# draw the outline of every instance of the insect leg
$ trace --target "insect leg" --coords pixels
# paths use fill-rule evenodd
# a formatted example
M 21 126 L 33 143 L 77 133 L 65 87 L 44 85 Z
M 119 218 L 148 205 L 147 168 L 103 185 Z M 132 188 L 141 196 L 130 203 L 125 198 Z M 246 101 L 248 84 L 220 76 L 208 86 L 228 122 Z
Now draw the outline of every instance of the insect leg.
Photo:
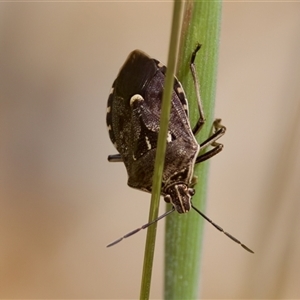
M 192 131 L 195 136 L 200 130 L 205 122 L 204 112 L 203 109 L 200 93 L 200 84 L 196 73 L 195 64 L 194 62 L 196 57 L 197 52 L 200 50 L 201 46 L 201 44 L 197 44 L 197 45 L 191 57 L 190 67 L 192 75 L 195 88 L 198 105 L 199 113 L 199 119 L 194 127 Z
M 213 130 L 214 130 L 210 137 L 200 144 L 200 148 L 201 150 L 206 147 L 210 145 L 214 145 L 213 146 L 217 144 L 216 141 L 217 140 L 224 135 L 226 131 L 226 127 L 221 124 L 221 119 L 216 119 L 213 123 Z
M 219 153 L 223 149 L 223 145 L 217 142 L 216 141 L 225 134 L 226 128 L 226 127 L 221 124 L 221 119 L 216 119 L 213 124 L 214 130 L 215 132 L 206 140 L 200 144 L 200 150 L 210 145 L 214 147 L 214 148 L 203 154 L 198 156 L 195 163 L 199 163 L 204 161 Z
M 123 160 L 120 154 L 116 154 L 112 155 L 109 155 L 108 157 L 108 161 L 111 162 L 123 162 Z
M 209 159 L 217 154 L 222 151 L 223 147 L 223 145 L 222 144 L 218 144 L 218 146 L 217 146 L 205 153 L 197 157 L 195 164 L 197 164 L 205 161 Z

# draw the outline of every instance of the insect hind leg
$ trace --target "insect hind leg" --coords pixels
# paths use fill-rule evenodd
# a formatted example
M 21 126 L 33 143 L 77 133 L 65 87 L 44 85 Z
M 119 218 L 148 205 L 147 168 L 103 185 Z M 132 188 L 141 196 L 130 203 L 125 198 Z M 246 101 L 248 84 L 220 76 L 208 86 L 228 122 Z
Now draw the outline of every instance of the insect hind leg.
M 203 107 L 200 94 L 200 84 L 197 75 L 195 65 L 195 60 L 197 52 L 200 50 L 201 46 L 201 44 L 197 44 L 196 48 L 195 49 L 192 54 L 190 63 L 190 67 L 193 79 L 194 87 L 195 87 L 196 95 L 198 106 L 199 114 L 199 118 L 197 122 L 192 131 L 195 136 L 201 129 L 205 122 Z

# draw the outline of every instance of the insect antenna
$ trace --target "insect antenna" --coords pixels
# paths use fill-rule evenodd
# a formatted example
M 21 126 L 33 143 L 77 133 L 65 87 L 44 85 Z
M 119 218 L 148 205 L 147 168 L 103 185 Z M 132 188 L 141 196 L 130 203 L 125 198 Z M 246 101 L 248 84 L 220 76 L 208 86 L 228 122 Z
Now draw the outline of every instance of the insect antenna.
M 252 250 L 242 243 L 240 241 L 230 234 L 223 230 L 224 229 L 215 223 L 210 219 L 194 206 L 192 204 L 192 208 L 197 212 L 206 220 L 209 222 L 216 228 L 220 231 L 222 232 L 228 237 L 235 242 L 239 244 L 246 250 L 251 253 L 255 253 Z
M 125 238 L 127 238 L 133 235 L 143 229 L 145 229 L 149 227 L 151 225 L 157 222 L 163 218 L 167 216 L 176 210 L 175 209 L 174 206 L 172 209 L 166 212 L 154 220 L 145 224 L 139 228 L 136 229 L 128 233 L 122 237 L 107 245 L 107 247 L 110 247 L 120 242 Z

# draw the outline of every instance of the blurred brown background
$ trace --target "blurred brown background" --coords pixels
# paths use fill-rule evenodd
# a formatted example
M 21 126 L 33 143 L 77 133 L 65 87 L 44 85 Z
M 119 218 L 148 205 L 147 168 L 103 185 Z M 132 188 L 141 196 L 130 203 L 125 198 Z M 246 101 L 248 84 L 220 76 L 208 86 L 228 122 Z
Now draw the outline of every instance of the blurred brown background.
M 150 195 L 126 187 L 127 176 L 124 165 L 107 163 L 107 155 L 115 152 L 107 134 L 105 121 L 106 103 L 111 85 L 129 52 L 137 48 L 166 63 L 172 10 L 172 2 L 104 2 L 86 3 L 0 3 L 0 96 L 1 100 L 0 115 L 0 298 L 72 298 L 133 299 L 139 296 L 145 237 L 145 231 L 110 249 L 105 248 L 106 244 L 147 221 Z M 256 251 L 252 256 L 206 223 L 202 279 L 199 286 L 202 298 L 300 298 L 300 241 L 299 203 L 300 187 L 300 132 L 299 127 L 300 101 L 300 3 L 248 3 L 224 2 L 223 10 L 215 116 L 221 117 L 228 130 L 222 141 L 225 145 L 225 150 L 211 161 L 207 215 Z M 163 245 L 164 221 L 158 227 L 159 234 L 154 267 L 152 298 L 162 298 L 163 276 Z M 162 200 L 161 211 L 165 208 Z

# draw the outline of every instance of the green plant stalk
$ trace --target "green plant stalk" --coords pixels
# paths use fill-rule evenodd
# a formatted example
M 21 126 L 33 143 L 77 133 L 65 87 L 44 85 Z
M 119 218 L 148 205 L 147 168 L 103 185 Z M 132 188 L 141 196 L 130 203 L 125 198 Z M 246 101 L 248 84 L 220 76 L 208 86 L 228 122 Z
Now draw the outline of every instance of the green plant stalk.
M 161 116 L 160 123 L 160 129 L 158 137 L 157 148 L 154 171 L 152 192 L 149 216 L 149 222 L 157 218 L 158 216 L 159 204 L 161 189 L 162 176 L 164 164 L 164 160 L 166 149 L 168 126 L 171 104 L 171 96 L 173 87 L 177 56 L 180 27 L 180 22 L 182 2 L 180 1 L 174 1 L 174 5 L 173 14 L 171 36 L 169 48 L 169 52 L 166 77 L 163 95 Z M 140 295 L 140 299 L 149 299 L 150 291 L 152 270 L 156 235 L 157 223 L 155 223 L 149 227 L 148 227 L 146 240 L 142 278 Z
M 192 53 L 198 43 L 203 44 L 197 55 L 195 63 L 198 76 L 201 87 L 200 91 L 205 115 L 206 122 L 201 131 L 197 136 L 197 141 L 204 141 L 209 135 L 212 128 L 216 83 L 217 67 L 222 3 L 218 1 L 204 1 L 187 1 L 184 13 L 181 40 L 181 48 L 179 54 L 178 77 L 183 86 L 189 101 L 190 115 L 190 120 L 193 127 L 199 117 L 198 109 L 194 86 L 189 65 Z M 187 214 L 181 215 L 174 213 L 169 216 L 166 221 L 165 252 L 165 284 L 164 299 L 199 299 L 200 263 L 202 241 L 203 225 L 204 219 L 193 210 Z M 195 174 L 198 178 L 196 188 L 196 193 L 193 199 L 193 204 L 204 212 L 205 206 L 205 199 L 207 191 L 208 162 L 204 162 L 199 165 L 195 166 Z

